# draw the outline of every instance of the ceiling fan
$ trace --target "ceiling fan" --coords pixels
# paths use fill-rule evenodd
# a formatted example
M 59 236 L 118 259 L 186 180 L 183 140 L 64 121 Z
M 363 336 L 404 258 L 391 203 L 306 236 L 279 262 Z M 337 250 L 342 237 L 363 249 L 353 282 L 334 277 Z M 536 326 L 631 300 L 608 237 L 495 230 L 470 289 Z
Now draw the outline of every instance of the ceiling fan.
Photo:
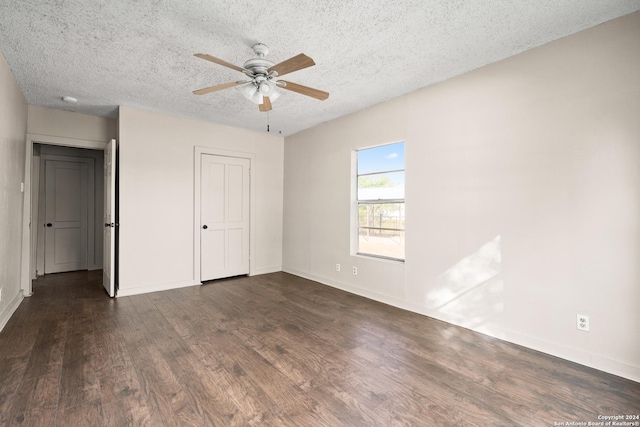
M 315 65 L 313 59 L 302 53 L 277 64 L 265 58 L 268 52 L 268 46 L 257 42 L 252 48 L 257 57 L 246 61 L 242 68 L 210 55 L 198 53 L 195 56 L 241 72 L 248 76 L 250 80 L 231 82 L 196 90 L 194 94 L 201 95 L 236 86 L 245 97 L 258 105 L 261 112 L 266 112 L 272 109 L 271 103 L 281 95 L 278 89 L 285 89 L 321 100 L 329 98 L 329 93 L 287 81 L 279 80 L 278 77 Z

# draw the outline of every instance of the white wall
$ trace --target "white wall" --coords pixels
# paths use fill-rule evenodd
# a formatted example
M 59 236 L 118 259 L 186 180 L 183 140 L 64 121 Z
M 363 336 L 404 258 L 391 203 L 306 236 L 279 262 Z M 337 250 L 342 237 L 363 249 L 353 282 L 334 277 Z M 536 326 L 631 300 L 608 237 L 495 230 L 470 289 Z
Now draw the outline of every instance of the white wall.
M 0 331 L 4 326 L 19 304 L 22 298 L 20 282 L 21 266 L 23 193 L 21 191 L 21 183 L 24 175 L 25 153 L 25 136 L 27 124 L 27 104 L 18 85 L 13 76 L 11 71 L 2 54 L 0 53 L 0 117 L 0 288 L 1 292 L 0 311 Z
M 255 250 L 251 271 L 256 274 L 281 270 L 282 248 L 283 163 L 283 149 L 284 141 L 281 137 L 125 107 L 121 107 L 119 117 L 119 224 L 119 294 L 123 295 L 191 285 L 199 282 L 199 274 L 194 274 L 194 154 L 197 146 L 255 154 L 256 164 L 251 167 L 256 182 L 255 195 Z
M 116 134 L 116 120 L 60 110 L 37 106 L 29 105 L 28 110 L 26 142 L 26 155 L 30 160 L 33 155 L 33 145 L 39 143 L 62 146 L 95 149 L 102 150 L 110 139 L 115 138 Z M 32 179 L 32 160 L 25 163 L 26 168 L 24 177 L 25 183 L 25 197 L 24 201 L 22 241 L 23 250 L 22 263 L 21 286 L 25 295 L 31 295 L 30 265 L 31 257 L 28 250 L 32 242 L 32 238 L 29 227 L 31 221 Z
M 116 120 L 39 106 L 28 105 L 28 119 L 27 132 L 31 134 L 43 135 L 92 141 L 108 142 L 111 139 L 116 138 Z
M 634 13 L 478 70 L 286 138 L 285 143 L 284 270 L 625 377 L 640 380 L 640 146 L 640 13 Z M 407 224 L 405 265 L 351 256 L 349 243 L 351 150 L 399 140 L 405 140 Z M 591 333 L 576 330 L 576 313 L 590 315 Z M 351 275 L 351 264 L 359 267 L 358 276 Z M 335 272 L 335 262 L 343 264 L 342 273 Z

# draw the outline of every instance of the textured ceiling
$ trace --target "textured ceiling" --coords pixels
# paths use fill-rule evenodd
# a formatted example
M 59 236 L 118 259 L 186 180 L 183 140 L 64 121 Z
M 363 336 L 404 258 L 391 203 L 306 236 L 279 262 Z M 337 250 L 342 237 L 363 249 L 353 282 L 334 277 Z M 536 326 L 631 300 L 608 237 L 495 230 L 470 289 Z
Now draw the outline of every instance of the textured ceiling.
M 27 100 L 31 104 L 114 118 L 119 105 L 139 108 L 265 132 L 269 120 L 271 131 L 288 135 L 446 79 L 640 9 L 640 0 L 397 0 L 393 2 L 377 0 L 275 0 L 269 1 L 171 0 L 1 0 L 0 5 L 0 47 Z M 267 115 L 233 88 L 200 96 L 191 94 L 195 89 L 243 79 L 242 73 L 194 57 L 193 53 L 207 53 L 240 66 L 254 55 L 250 48 L 256 41 L 270 46 L 269 59 L 277 63 L 302 52 L 313 58 L 317 65 L 288 75 L 287 80 L 330 92 L 329 100 L 320 101 L 285 90 Z M 77 105 L 63 103 L 63 94 L 78 98 Z

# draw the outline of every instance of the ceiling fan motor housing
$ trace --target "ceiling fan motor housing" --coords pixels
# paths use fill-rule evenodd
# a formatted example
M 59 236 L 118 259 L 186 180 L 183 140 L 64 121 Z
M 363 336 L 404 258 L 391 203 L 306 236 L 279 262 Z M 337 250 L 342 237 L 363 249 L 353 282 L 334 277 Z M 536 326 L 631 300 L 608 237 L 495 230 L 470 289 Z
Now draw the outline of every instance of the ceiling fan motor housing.
M 258 57 L 250 59 L 243 64 L 243 68 L 251 71 L 255 75 L 262 75 L 267 76 L 269 68 L 271 68 L 274 64 L 273 62 L 266 59 L 265 58 L 269 51 L 267 46 L 261 43 L 257 43 L 252 46 L 253 51 Z
M 250 59 L 243 64 L 243 68 L 251 71 L 255 75 L 268 75 L 268 69 L 272 67 L 275 64 L 271 61 L 267 60 L 263 58 L 254 58 Z

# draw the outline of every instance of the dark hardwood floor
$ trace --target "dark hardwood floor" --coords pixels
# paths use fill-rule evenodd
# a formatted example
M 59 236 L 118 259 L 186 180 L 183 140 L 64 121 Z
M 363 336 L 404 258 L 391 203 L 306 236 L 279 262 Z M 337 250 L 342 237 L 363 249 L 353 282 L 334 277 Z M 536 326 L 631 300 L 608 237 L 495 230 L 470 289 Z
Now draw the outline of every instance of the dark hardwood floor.
M 109 300 L 101 285 L 101 271 L 47 275 L 34 282 L 34 296 L 25 299 L 0 335 L 0 425 L 174 426 L 245 425 L 300 426 L 552 426 L 570 422 L 597 422 L 600 415 L 640 414 L 640 384 L 366 299 L 284 273 L 218 281 L 195 287 Z

